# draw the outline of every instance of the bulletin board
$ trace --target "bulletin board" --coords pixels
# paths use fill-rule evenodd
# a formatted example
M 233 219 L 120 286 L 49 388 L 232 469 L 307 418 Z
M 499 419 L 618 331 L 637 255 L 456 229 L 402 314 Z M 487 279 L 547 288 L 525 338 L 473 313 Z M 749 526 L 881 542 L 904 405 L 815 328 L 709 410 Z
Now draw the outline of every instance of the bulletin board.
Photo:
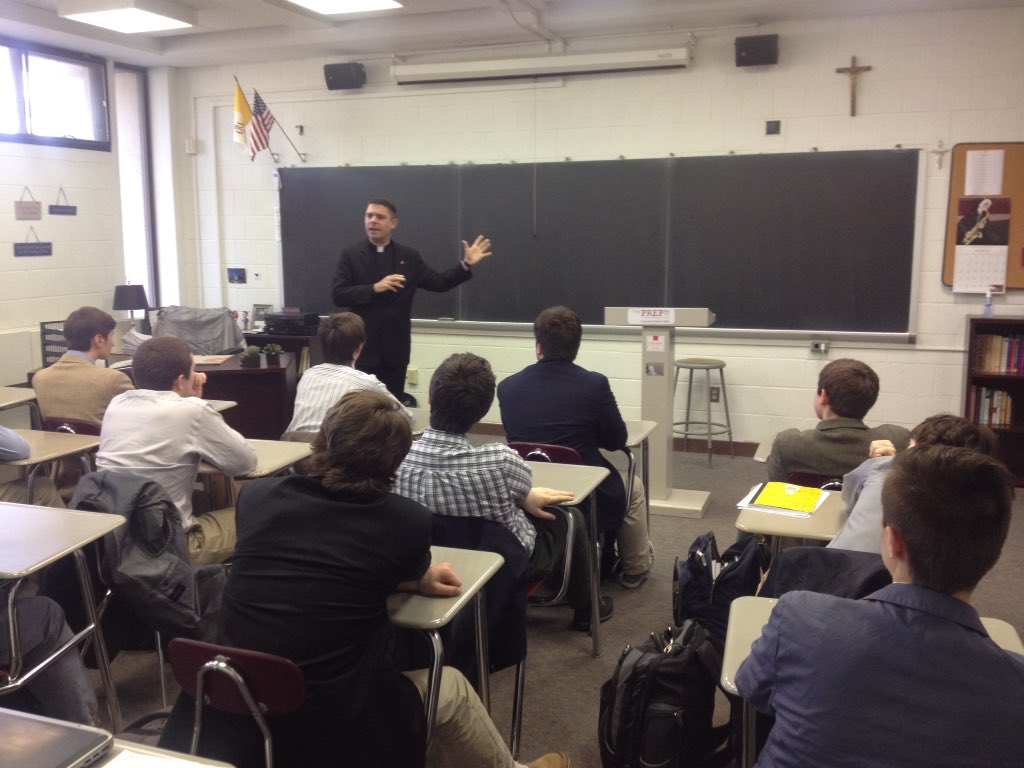
M 944 285 L 953 287 L 954 292 L 985 293 L 988 284 L 997 285 L 1002 281 L 1004 288 L 1024 288 L 1024 142 L 1010 143 L 961 143 L 952 148 L 952 158 L 942 279 Z

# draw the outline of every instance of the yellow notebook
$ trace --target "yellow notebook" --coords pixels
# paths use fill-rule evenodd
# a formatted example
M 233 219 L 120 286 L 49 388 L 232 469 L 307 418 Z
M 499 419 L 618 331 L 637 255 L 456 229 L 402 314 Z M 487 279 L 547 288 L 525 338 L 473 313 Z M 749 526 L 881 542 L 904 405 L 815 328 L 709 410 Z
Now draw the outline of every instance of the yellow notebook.
M 819 504 L 824 493 L 821 489 L 789 484 L 782 482 L 768 482 L 763 484 L 750 503 L 751 506 L 764 507 L 769 507 L 803 513 L 808 515 L 813 513 Z

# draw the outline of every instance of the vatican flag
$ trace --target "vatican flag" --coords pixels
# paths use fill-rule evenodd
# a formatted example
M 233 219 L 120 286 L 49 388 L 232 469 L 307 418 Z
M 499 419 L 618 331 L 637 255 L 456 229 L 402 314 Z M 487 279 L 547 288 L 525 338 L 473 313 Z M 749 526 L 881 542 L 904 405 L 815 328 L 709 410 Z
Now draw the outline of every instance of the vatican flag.
M 236 85 L 234 101 L 234 121 L 233 138 L 236 143 L 248 144 L 247 131 L 247 127 L 252 119 L 252 114 L 250 106 L 240 86 L 236 80 Z

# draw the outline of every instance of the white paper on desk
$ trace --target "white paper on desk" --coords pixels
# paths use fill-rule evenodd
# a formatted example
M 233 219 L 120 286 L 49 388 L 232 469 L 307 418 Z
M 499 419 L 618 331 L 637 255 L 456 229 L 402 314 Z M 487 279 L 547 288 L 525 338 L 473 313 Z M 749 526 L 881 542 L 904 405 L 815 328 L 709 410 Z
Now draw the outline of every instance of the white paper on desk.
M 964 194 L 968 196 L 997 195 L 1002 195 L 1005 151 L 1000 149 L 991 150 L 973 150 L 967 152 Z
M 140 752 L 123 751 L 104 764 L 104 768 L 196 768 L 196 762 L 191 760 L 168 756 L 148 754 Z
M 957 245 L 955 249 L 955 259 L 953 281 L 953 293 L 973 293 L 984 294 L 994 285 L 1005 286 L 1006 282 L 1008 254 L 1008 246 L 989 245 L 985 246 L 969 246 Z
M 737 505 L 737 509 L 746 509 L 799 518 L 809 518 L 820 509 L 821 506 L 830 495 L 830 491 L 823 491 L 817 502 L 813 511 L 809 513 L 783 509 L 770 506 L 753 504 L 752 500 L 762 488 L 762 484 L 758 483 L 751 490 Z

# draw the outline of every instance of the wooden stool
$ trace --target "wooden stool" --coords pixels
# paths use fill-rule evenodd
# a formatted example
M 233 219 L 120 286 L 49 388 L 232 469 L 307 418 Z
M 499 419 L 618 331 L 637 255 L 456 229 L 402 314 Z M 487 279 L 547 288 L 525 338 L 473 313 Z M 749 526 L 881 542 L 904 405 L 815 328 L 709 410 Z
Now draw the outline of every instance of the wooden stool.
M 674 433 L 682 435 L 684 439 L 683 449 L 686 450 L 686 442 L 689 436 L 706 437 L 709 467 L 712 460 L 712 435 L 728 434 L 730 446 L 730 455 L 734 457 L 733 442 L 724 375 L 725 362 L 717 359 L 699 358 L 683 358 L 675 361 L 675 372 L 674 393 L 677 388 L 680 369 L 689 371 L 688 391 L 684 421 L 674 422 Z M 691 402 L 694 371 L 703 370 L 706 375 L 707 400 L 706 405 L 706 418 L 703 423 L 696 423 L 691 421 Z M 711 370 L 719 370 L 721 397 L 725 419 L 724 423 L 711 421 L 711 383 L 710 374 Z M 677 429 L 678 425 L 683 425 L 682 429 Z

